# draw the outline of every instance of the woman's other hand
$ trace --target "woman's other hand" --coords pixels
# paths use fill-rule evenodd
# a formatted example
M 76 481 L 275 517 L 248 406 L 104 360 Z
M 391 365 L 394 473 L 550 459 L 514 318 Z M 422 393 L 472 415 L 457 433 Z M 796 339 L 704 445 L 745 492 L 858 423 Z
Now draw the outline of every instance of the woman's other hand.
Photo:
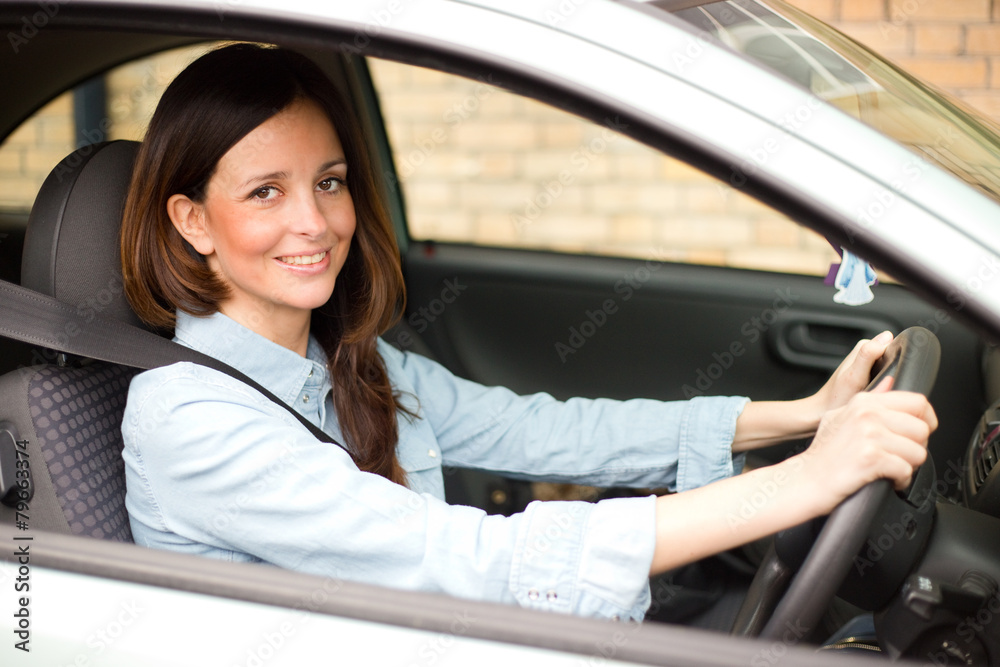
M 892 332 L 884 331 L 870 340 L 866 339 L 860 340 L 845 358 L 820 390 L 806 400 L 811 401 L 821 415 L 831 410 L 844 406 L 852 397 L 866 388 L 869 383 L 873 366 L 882 356 L 894 338 Z
M 830 411 L 844 406 L 868 385 L 873 365 L 880 359 L 893 339 L 892 332 L 886 331 L 869 340 L 859 341 L 826 382 L 815 394 L 806 398 L 790 401 L 755 401 L 747 404 L 737 422 L 732 451 L 739 452 L 755 449 L 783 441 L 809 437 L 815 433 L 822 418 Z

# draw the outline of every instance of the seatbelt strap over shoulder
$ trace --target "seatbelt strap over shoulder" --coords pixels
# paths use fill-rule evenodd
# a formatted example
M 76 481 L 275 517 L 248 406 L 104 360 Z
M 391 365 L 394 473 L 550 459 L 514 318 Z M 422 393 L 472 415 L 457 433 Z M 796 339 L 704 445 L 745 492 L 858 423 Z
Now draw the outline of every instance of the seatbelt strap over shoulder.
M 350 454 L 349 450 L 258 383 L 238 370 L 214 358 L 153 333 L 114 319 L 93 315 L 83 318 L 76 309 L 57 299 L 0 279 L 0 336 L 74 355 L 146 370 L 185 361 L 205 366 L 226 374 L 250 386 L 275 403 L 285 408 L 319 440 L 337 445 Z

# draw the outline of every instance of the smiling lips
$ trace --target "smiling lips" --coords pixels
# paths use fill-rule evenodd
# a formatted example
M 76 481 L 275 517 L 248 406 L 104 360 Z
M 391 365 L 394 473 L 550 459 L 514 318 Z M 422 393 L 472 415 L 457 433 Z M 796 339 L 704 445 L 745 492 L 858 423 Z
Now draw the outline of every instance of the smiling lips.
M 310 265 L 319 263 L 327 257 L 329 251 L 324 251 L 311 255 L 285 256 L 277 258 L 280 262 L 293 265 Z

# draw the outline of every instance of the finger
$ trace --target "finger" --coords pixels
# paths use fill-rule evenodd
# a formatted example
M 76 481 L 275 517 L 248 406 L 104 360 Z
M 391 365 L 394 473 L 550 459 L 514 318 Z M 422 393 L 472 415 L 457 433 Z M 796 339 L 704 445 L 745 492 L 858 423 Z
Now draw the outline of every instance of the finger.
M 916 471 L 915 467 L 906 465 L 906 463 L 899 459 L 896 459 L 896 463 L 893 464 L 891 472 L 885 476 L 892 482 L 893 486 L 896 491 L 905 491 L 910 485 Z
M 873 363 L 880 358 L 891 343 L 893 339 L 893 333 L 887 330 L 882 332 L 876 336 L 869 340 L 866 339 L 859 341 L 852 352 L 856 352 L 855 357 L 863 362 L 868 369 Z
M 875 391 L 857 395 L 853 400 L 862 408 L 879 406 L 875 409 L 885 409 L 905 412 L 921 419 L 930 426 L 932 431 L 936 429 L 938 424 L 936 414 L 927 398 L 920 393 L 905 391 Z M 884 383 L 880 383 L 878 389 Z
M 916 446 L 911 442 L 898 442 L 902 455 L 887 456 L 884 463 L 885 477 L 891 480 L 896 490 L 904 490 L 909 486 L 916 471 L 926 461 L 927 451 L 922 447 Z
M 927 451 L 925 447 L 905 437 L 885 432 L 878 437 L 876 442 L 871 443 L 856 454 L 863 472 L 859 481 L 861 485 L 882 478 L 890 480 L 898 490 L 908 486 L 915 470 L 926 461 Z
M 900 430 L 909 431 L 904 433 L 898 432 L 886 433 L 880 441 L 878 447 L 886 455 L 901 459 L 911 466 L 915 467 L 923 464 L 928 456 L 926 438 L 921 436 L 929 433 L 922 421 L 916 420 L 914 424 L 903 425 Z
M 860 388 L 867 384 L 874 363 L 883 356 L 884 352 L 892 341 L 892 332 L 885 331 L 870 340 L 865 339 L 858 341 L 854 348 L 841 363 L 838 370 L 851 384 Z
M 868 393 L 885 393 L 891 391 L 892 387 L 894 384 L 895 380 L 894 376 L 887 376 L 879 382 L 879 384 Z

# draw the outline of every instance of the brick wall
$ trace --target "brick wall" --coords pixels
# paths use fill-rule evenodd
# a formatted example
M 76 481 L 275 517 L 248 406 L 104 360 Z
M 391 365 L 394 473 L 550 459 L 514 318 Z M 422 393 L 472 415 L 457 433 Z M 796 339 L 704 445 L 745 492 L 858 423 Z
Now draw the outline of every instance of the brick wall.
M 23 207 L 30 204 L 45 178 L 54 166 L 72 150 L 74 130 L 72 119 L 72 98 L 70 94 L 64 94 L 45 106 L 29 121 L 16 130 L 0 147 L 0 206 Z
M 407 201 L 409 225 L 414 238 L 471 242 L 493 245 L 639 257 L 825 274 L 834 255 L 826 241 L 730 188 L 726 188 L 693 169 L 619 134 L 612 125 L 595 124 L 485 84 L 390 62 L 373 61 L 371 67 Z

